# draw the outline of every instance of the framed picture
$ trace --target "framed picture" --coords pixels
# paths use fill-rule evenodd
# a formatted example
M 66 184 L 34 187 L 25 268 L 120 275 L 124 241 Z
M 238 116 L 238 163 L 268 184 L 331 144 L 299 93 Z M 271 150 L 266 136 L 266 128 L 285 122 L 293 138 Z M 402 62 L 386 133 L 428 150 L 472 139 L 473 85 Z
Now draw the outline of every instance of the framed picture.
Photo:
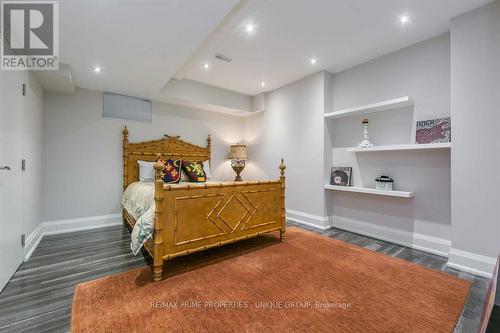
M 345 186 L 351 186 L 352 167 L 333 167 L 331 173 L 330 185 Z
M 417 121 L 416 126 L 416 144 L 442 143 L 451 142 L 451 118 L 447 118 L 433 119 L 434 120 Z

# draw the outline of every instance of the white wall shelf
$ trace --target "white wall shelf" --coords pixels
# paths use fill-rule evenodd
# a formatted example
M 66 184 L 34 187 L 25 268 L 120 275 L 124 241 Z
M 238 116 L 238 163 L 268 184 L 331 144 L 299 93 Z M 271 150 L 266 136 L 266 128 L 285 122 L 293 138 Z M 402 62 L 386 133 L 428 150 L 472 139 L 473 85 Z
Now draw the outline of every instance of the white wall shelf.
M 377 190 L 373 188 L 368 188 L 351 186 L 347 187 L 348 186 L 325 185 L 324 188 L 329 190 L 358 193 L 378 195 L 385 196 L 397 197 L 402 198 L 410 198 L 414 197 L 414 193 L 405 191 L 383 191 Z
M 451 143 L 436 143 L 434 144 L 414 144 L 396 145 L 376 146 L 364 148 L 354 147 L 350 147 L 346 149 L 349 152 L 362 152 L 385 151 L 394 151 L 413 150 L 417 150 L 440 149 L 451 149 Z
M 394 109 L 412 105 L 412 102 L 409 96 L 406 96 L 398 98 L 383 101 L 361 106 L 336 111 L 324 114 L 324 117 L 332 119 L 350 116 L 355 115 L 361 115 L 380 111 Z

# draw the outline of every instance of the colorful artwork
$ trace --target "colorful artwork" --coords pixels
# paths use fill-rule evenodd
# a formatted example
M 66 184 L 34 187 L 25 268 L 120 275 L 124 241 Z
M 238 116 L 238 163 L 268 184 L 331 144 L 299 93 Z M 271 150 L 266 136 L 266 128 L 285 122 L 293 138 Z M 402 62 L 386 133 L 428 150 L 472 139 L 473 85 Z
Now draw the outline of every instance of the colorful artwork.
M 447 117 L 449 118 L 433 119 L 435 120 L 418 121 L 416 125 L 416 144 L 442 143 L 451 142 L 451 118 Z

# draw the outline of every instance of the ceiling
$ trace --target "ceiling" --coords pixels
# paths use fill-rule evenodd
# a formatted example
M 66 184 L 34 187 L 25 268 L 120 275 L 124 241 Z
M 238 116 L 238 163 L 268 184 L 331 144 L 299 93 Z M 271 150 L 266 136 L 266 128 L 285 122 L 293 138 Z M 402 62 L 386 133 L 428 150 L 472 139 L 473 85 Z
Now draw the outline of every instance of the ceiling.
M 60 61 L 71 66 L 74 85 L 85 88 L 109 91 L 151 98 L 162 89 L 165 84 L 202 44 L 212 31 L 216 27 L 238 2 L 238 0 L 225 0 L 217 1 L 195 0 L 59 0 Z M 102 66 L 102 73 L 96 73 L 92 71 L 94 66 Z
M 252 95 L 275 89 L 320 70 L 337 72 L 443 33 L 449 31 L 450 19 L 492 1 L 490 0 L 282 0 L 266 0 L 234 24 L 231 31 L 212 45 L 201 52 L 203 54 L 185 75 L 189 79 Z M 221 62 L 212 57 L 217 51 L 233 59 L 230 63 Z M 255 27 L 255 32 L 250 35 L 244 30 L 247 23 L 252 23 Z M 409 16 L 409 23 L 403 26 L 400 22 L 401 15 Z M 311 57 L 317 58 L 317 62 L 314 66 L 308 62 Z M 209 71 L 202 68 L 205 61 L 211 65 Z M 261 87 L 261 82 L 265 82 L 265 87 Z
M 492 1 L 489 0 L 217 0 L 60 0 L 60 60 L 71 67 L 73 81 L 76 86 L 91 89 L 108 91 L 161 100 L 161 90 L 172 77 L 189 79 L 249 95 L 254 95 L 277 88 L 320 70 L 336 72 L 448 31 L 451 18 Z M 212 57 L 217 51 L 233 59 L 230 63 L 222 62 Z M 402 14 L 408 15 L 410 22 L 403 27 L 398 20 Z M 255 26 L 254 34 L 249 35 L 244 29 L 249 22 Z M 93 66 L 101 66 L 103 70 L 100 74 L 92 71 Z M 315 66 L 308 63 L 311 57 L 318 58 Z M 204 69 L 204 63 L 209 63 L 209 70 Z

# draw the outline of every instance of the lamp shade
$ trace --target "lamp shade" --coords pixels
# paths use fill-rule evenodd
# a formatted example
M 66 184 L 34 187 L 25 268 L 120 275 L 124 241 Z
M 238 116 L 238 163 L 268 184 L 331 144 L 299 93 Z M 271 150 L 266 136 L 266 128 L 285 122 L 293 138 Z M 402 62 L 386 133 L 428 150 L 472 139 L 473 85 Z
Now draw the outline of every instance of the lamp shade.
M 248 158 L 247 154 L 246 145 L 237 144 L 235 145 L 231 145 L 230 147 L 230 151 L 227 157 L 230 160 L 247 160 Z

